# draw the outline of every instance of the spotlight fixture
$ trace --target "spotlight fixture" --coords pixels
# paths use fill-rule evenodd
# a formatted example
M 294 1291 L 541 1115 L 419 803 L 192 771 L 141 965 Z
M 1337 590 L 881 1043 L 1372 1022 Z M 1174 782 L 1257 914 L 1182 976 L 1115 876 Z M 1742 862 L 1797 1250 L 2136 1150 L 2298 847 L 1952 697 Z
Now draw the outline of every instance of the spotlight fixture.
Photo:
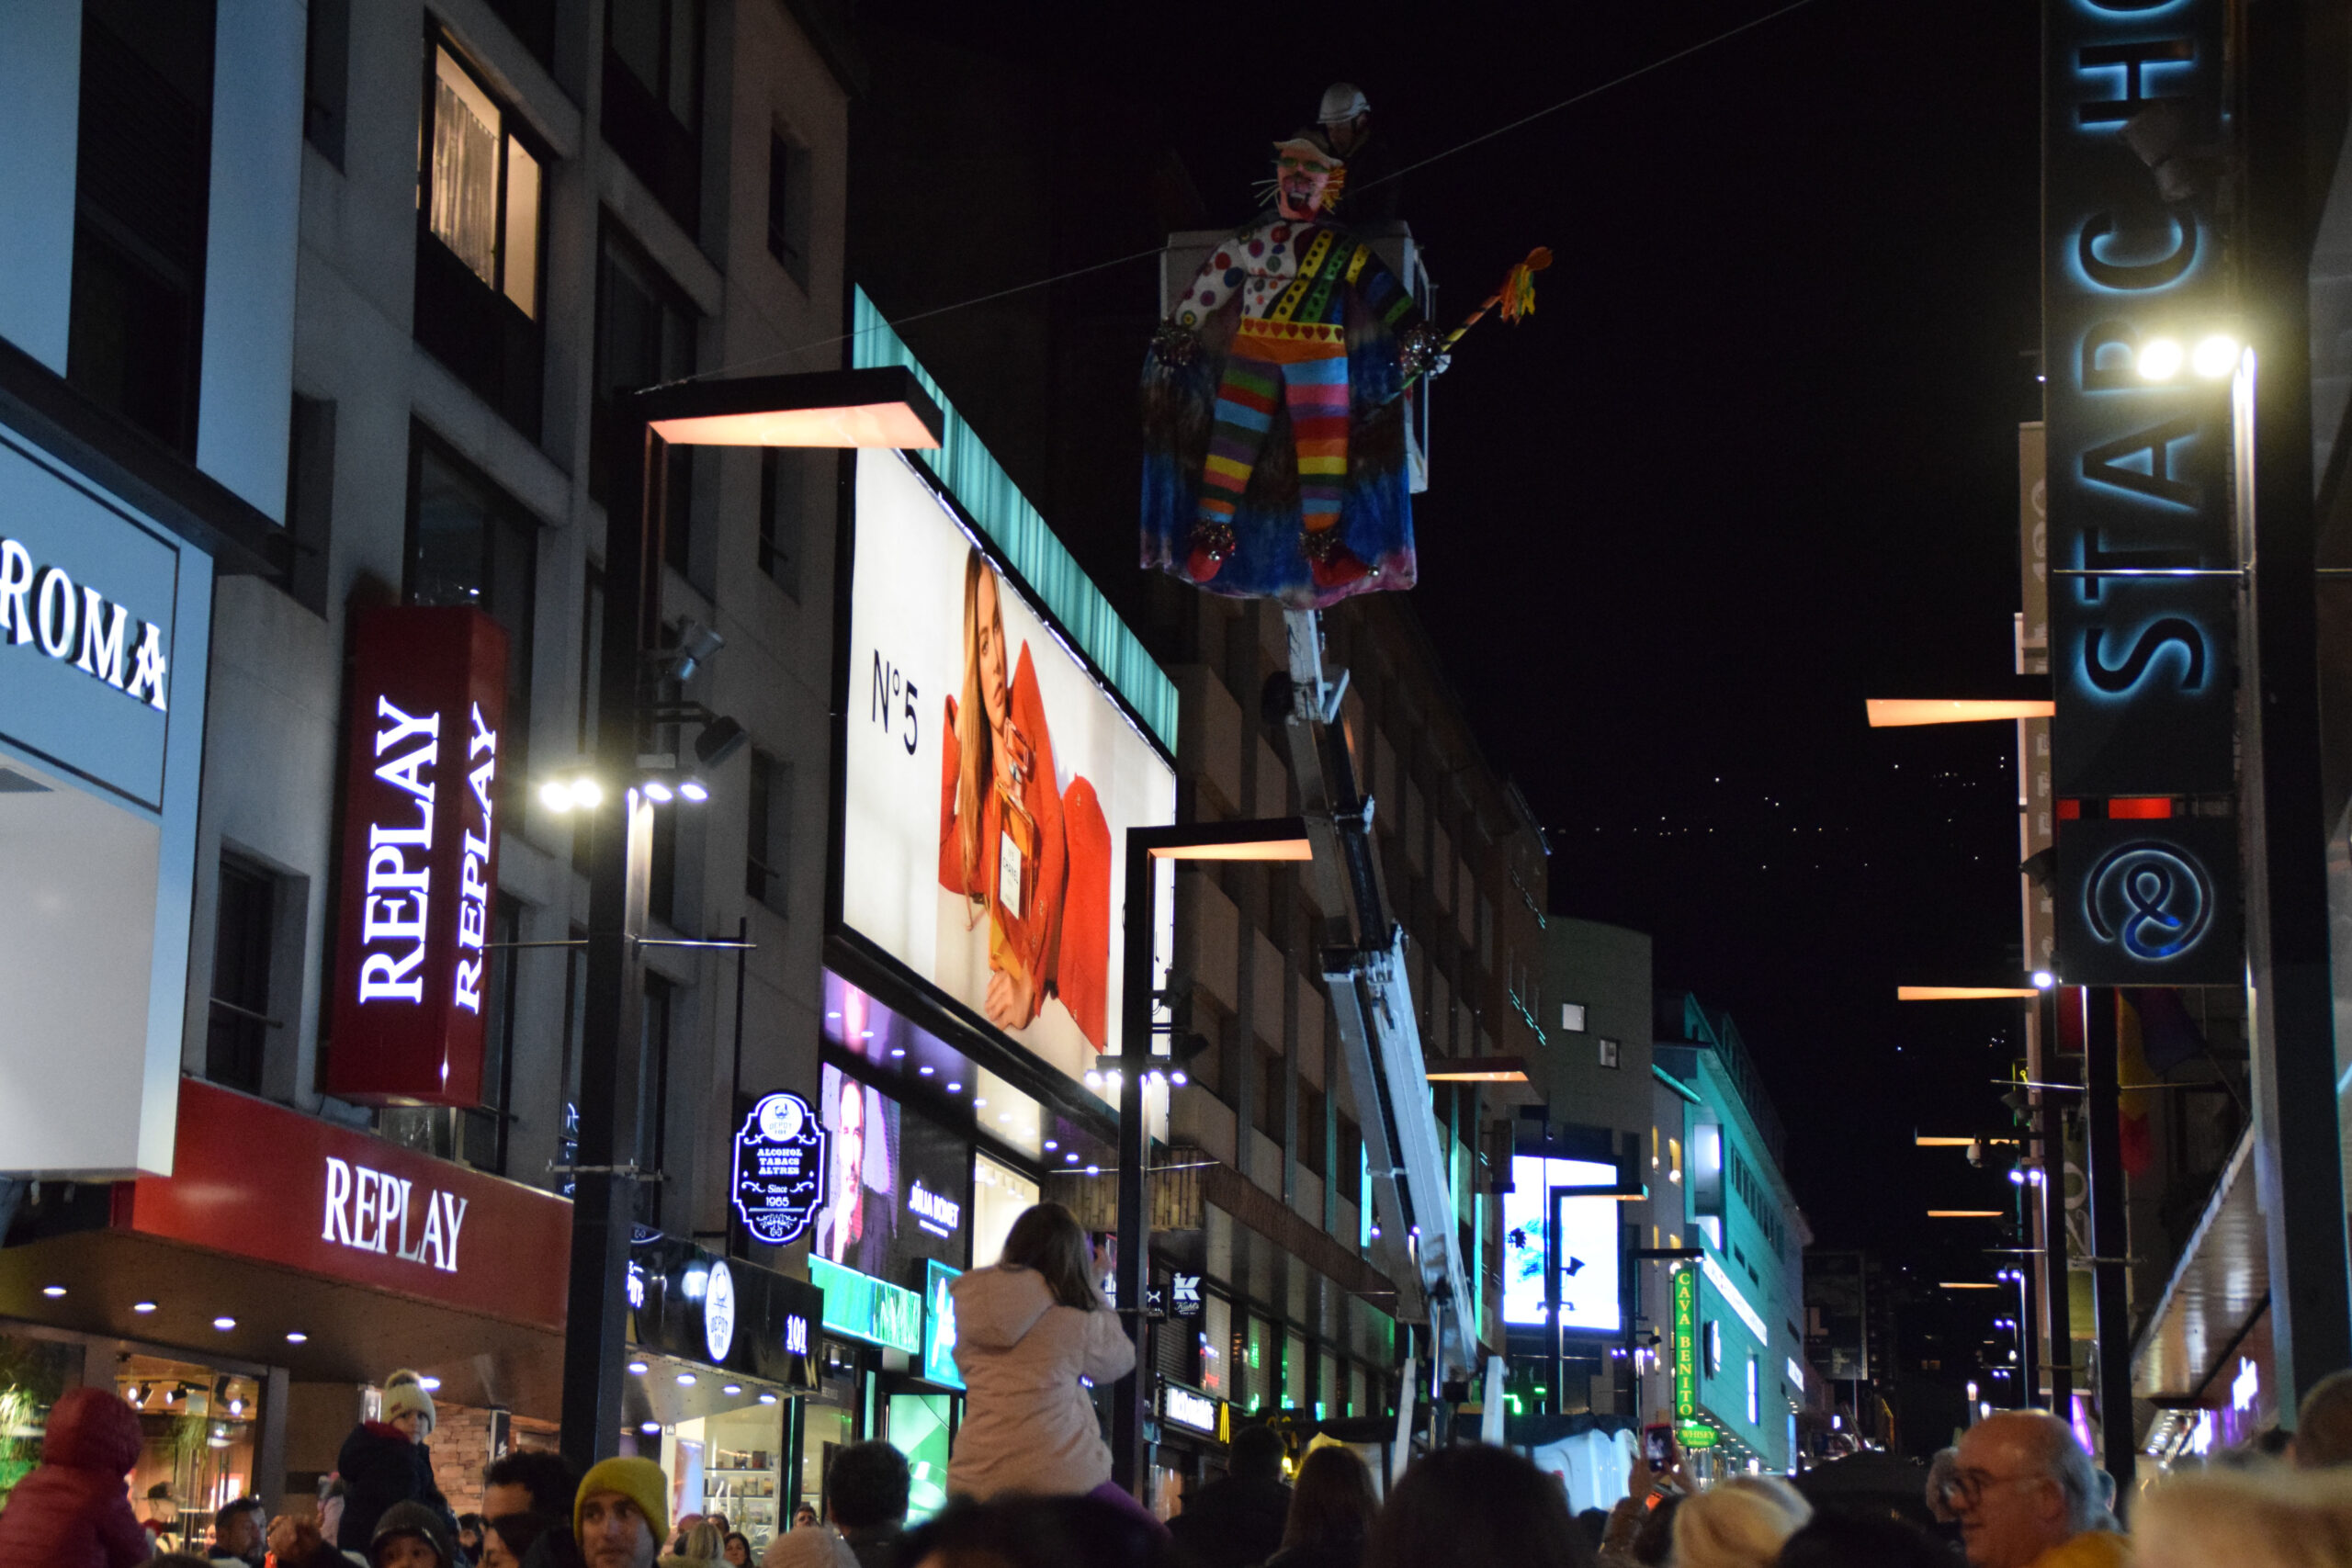
M 775 1405 L 780 1401 L 775 1393 L 769 1392 L 763 1392 L 758 1395 L 759 1403 L 763 1405 Z
M 682 1371 L 676 1374 L 675 1380 L 678 1386 L 683 1387 L 688 1387 L 695 1386 L 698 1381 L 696 1374 L 687 1371 Z
M 640 1425 L 639 1430 L 642 1434 L 650 1436 L 659 1435 L 662 1429 L 659 1422 L 653 1421 L 646 1421 Z
M 648 779 L 641 786 L 647 797 L 657 804 L 667 804 L 674 798 L 674 793 L 669 784 L 658 779 Z
M 133 1303 L 131 1309 L 135 1314 L 149 1314 L 158 1310 L 158 1304 L 152 1301 L 143 1301 Z
M 705 770 L 716 770 L 748 743 L 749 734 L 740 723 L 729 716 L 714 716 L 705 727 L 695 739 L 694 750 L 698 761 Z
M 708 789 L 699 779 L 689 777 L 678 785 L 678 794 L 688 802 L 699 804 L 707 800 L 709 796 Z
M 722 1386 L 722 1393 L 729 1396 L 740 1395 L 742 1392 L 742 1386 L 739 1383 L 729 1383 Z
M 46 1297 L 52 1299 L 62 1298 L 67 1294 L 67 1289 L 63 1285 L 51 1284 L 42 1287 L 42 1294 Z
M 220 1315 L 212 1320 L 212 1325 L 216 1330 L 225 1332 L 234 1329 L 237 1325 L 236 1318 L 227 1315 Z
M 285 1337 L 287 1343 L 296 1345 L 307 1343 L 308 1337 L 306 1333 L 299 1330 L 288 1332 Z
M 627 1371 L 633 1374 L 639 1375 L 645 1374 L 649 1371 L 648 1363 L 640 1359 L 629 1361 L 627 1365 Z
M 671 665 L 668 672 L 671 678 L 681 682 L 687 681 L 725 646 L 725 637 L 689 615 L 681 624 L 678 630 L 678 644 L 669 654 Z

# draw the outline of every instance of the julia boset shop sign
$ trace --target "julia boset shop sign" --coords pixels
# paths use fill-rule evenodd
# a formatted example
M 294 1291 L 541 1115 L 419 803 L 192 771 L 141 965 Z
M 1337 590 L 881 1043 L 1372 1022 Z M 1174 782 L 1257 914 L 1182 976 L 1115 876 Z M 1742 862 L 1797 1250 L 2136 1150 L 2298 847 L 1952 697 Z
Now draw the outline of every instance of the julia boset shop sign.
M 480 1102 L 495 873 L 507 644 L 504 629 L 469 606 L 373 609 L 359 620 L 350 706 L 334 1032 L 323 1089 L 357 1102 L 470 1106 Z

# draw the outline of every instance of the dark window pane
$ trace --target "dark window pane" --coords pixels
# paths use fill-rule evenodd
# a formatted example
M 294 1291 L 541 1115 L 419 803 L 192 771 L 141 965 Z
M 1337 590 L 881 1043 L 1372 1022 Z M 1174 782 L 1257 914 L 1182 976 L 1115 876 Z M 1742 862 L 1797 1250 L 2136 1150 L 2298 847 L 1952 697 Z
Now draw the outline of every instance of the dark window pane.
M 763 450 L 759 516 L 758 563 L 760 569 L 796 600 L 799 597 L 799 577 L 809 454 L 802 451 L 770 447 Z
M 594 419 L 591 434 L 591 493 L 611 508 L 615 503 L 609 492 L 613 441 L 625 438 L 619 425 L 622 394 L 685 377 L 694 371 L 698 318 L 681 292 L 623 235 L 608 227 L 600 252 L 594 378 Z M 684 552 L 691 525 L 694 466 L 691 448 L 673 452 L 668 466 L 666 521 L 672 551 Z
M 768 186 L 767 242 L 772 254 L 804 288 L 808 281 L 811 210 L 811 157 L 809 152 L 779 134 L 772 133 Z
M 271 960 L 276 912 L 276 883 L 267 874 L 225 858 L 220 868 L 212 989 L 208 1021 L 206 1075 L 210 1080 L 252 1093 L 260 1093 L 269 1028 Z
M 502 739 L 502 773 L 524 777 L 527 769 L 520 751 L 527 736 L 537 526 L 520 506 L 420 431 L 414 447 L 407 603 L 428 605 L 469 604 L 488 614 L 507 631 L 509 643 L 507 709 Z
M 309 0 L 307 14 L 304 138 L 339 169 L 343 166 L 349 70 L 348 45 L 350 0 Z
M 321 615 L 326 612 L 330 539 L 332 531 L 336 403 L 296 394 L 293 399 L 289 435 L 289 469 L 286 513 L 288 531 L 294 553 L 286 587 L 297 601 Z
M 209 186 L 209 130 L 214 6 L 207 0 L 148 6 L 125 0 L 89 0 L 83 12 L 73 294 L 69 316 L 68 378 L 78 389 L 186 456 L 194 453 Z

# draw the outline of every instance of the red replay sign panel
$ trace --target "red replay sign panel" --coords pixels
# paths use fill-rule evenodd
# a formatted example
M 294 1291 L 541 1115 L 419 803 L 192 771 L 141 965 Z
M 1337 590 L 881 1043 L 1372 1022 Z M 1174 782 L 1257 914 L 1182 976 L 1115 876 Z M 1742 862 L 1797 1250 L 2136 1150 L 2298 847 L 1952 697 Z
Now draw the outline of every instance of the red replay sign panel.
M 499 758 L 508 649 L 504 629 L 470 607 L 401 606 L 368 611 L 358 624 L 345 774 L 345 835 L 334 1020 L 324 1091 L 356 1102 L 462 1106 L 480 1104 L 495 870 Z

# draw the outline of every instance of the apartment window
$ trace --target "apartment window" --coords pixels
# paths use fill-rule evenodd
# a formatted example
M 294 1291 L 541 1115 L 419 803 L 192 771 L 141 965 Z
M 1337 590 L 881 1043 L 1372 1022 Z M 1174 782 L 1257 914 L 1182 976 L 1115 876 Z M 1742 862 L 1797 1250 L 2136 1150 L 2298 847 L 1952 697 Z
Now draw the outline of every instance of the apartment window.
M 675 987 L 661 976 L 646 976 L 639 1054 L 636 1158 L 641 1171 L 662 1172 L 666 1148 L 667 1097 Z M 661 1223 L 662 1180 L 636 1181 L 636 1219 L 639 1224 L 658 1228 Z
M 750 755 L 745 894 L 780 915 L 788 915 L 788 881 L 793 784 L 791 764 L 755 749 Z
M 1256 1128 L 1279 1146 L 1283 1135 L 1284 1100 L 1289 1080 L 1285 1059 L 1278 1053 L 1260 1044 L 1255 1049 L 1258 1075 L 1255 1116 Z
M 1364 1159 L 1363 1139 L 1360 1128 L 1352 1119 L 1341 1115 L 1337 1120 L 1335 1174 L 1343 1178 L 1363 1168 Z
M 215 6 L 208 0 L 158 6 L 133 0 L 87 0 L 83 11 L 74 235 L 68 347 L 68 379 L 75 389 L 186 457 L 195 452 L 209 216 L 211 98 Z
M 268 873 L 225 856 L 220 865 L 212 987 L 209 1008 L 205 1076 L 213 1082 L 257 1095 L 261 1090 L 269 1032 L 280 1025 L 269 1013 L 277 910 L 277 882 Z
M 823 460 L 802 449 L 763 448 L 759 519 L 758 564 L 761 570 L 797 601 L 799 596 L 806 504 L 811 462 Z
M 293 396 L 289 431 L 288 478 L 286 508 L 287 533 L 291 553 L 286 587 L 298 603 L 323 616 L 327 608 L 329 550 L 332 531 L 336 403 L 299 394 Z
M 556 17 L 556 0 L 489 0 L 490 8 L 506 23 L 509 28 L 532 54 L 544 64 L 553 65 Z
M 1297 1130 L 1298 1159 L 1302 1167 L 1318 1177 L 1326 1173 L 1327 1099 L 1323 1091 L 1302 1079 L 1299 1086 L 1299 1114 Z
M 602 127 L 605 141 L 689 234 L 699 236 L 701 160 L 699 134 L 703 18 L 701 0 L 607 0 Z
M 526 776 L 524 747 L 528 738 L 537 524 L 529 513 L 420 426 L 413 430 L 405 602 L 422 605 L 469 605 L 489 615 L 506 630 L 509 647 L 505 723 L 501 740 L 502 776 Z
M 772 132 L 768 177 L 767 244 L 772 254 L 804 289 L 808 286 L 809 274 L 812 156 L 809 150 L 778 132 Z
M 601 240 L 594 376 L 594 418 L 591 433 L 591 492 L 609 506 L 614 440 L 626 437 L 618 423 L 624 394 L 690 375 L 694 369 L 697 315 L 684 295 L 621 231 L 607 223 Z M 685 447 L 668 452 L 665 558 L 683 571 L 690 554 L 695 448 Z
M 429 132 L 420 170 L 418 258 L 413 317 L 416 338 L 432 354 L 535 441 L 539 434 L 545 336 L 539 324 L 542 218 L 542 163 L 497 99 L 444 41 L 431 43 L 424 114 Z
M 1598 1059 L 1600 1067 L 1609 1069 L 1617 1069 L 1621 1066 L 1622 1043 L 1614 1039 L 1601 1037 L 1597 1040 Z
M 1587 1010 L 1583 1003 L 1563 1002 L 1560 1007 L 1560 1027 L 1566 1032 L 1583 1032 L 1587 1026 Z
M 306 28 L 304 136 L 335 168 L 343 168 L 348 92 L 350 0 L 308 0 Z
M 514 1039 L 516 1000 L 511 945 L 521 940 L 522 904 L 512 896 L 498 893 L 492 915 L 491 939 L 504 950 L 492 953 L 484 1011 L 484 1050 L 480 1108 L 463 1111 L 458 1156 L 468 1164 L 501 1175 L 507 1171 L 514 1082 Z

